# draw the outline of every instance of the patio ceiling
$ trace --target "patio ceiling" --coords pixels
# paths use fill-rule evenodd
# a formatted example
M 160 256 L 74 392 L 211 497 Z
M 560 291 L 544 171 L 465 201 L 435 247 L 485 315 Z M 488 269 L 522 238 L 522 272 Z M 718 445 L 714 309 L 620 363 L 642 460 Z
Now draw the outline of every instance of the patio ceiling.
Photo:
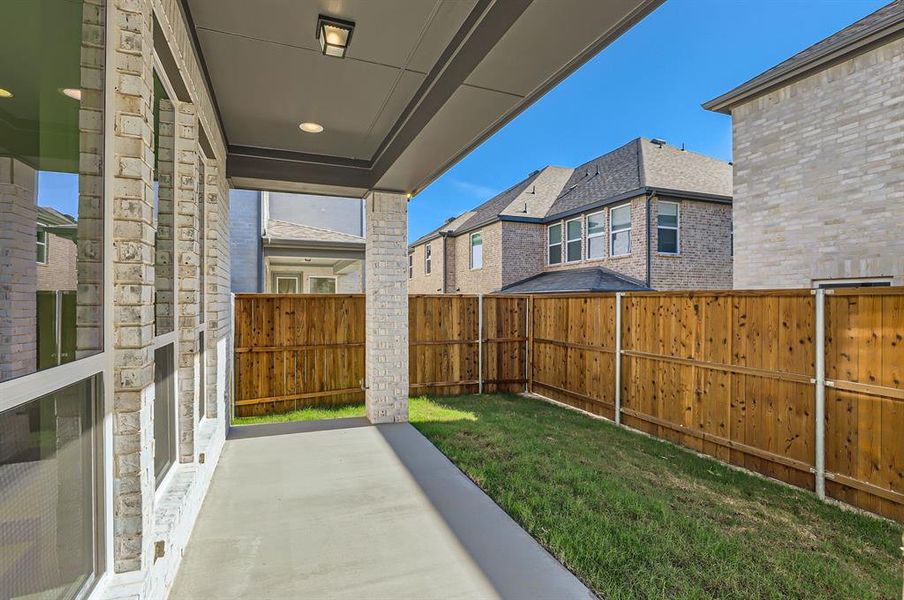
M 660 0 L 363 0 L 181 0 L 192 27 L 229 147 L 227 174 L 236 187 L 359 196 L 372 189 L 416 193 L 561 80 L 659 5 Z M 355 29 L 345 59 L 323 56 L 315 32 L 318 14 L 354 21 Z M 298 125 L 307 121 L 324 125 L 320 134 L 303 134 Z

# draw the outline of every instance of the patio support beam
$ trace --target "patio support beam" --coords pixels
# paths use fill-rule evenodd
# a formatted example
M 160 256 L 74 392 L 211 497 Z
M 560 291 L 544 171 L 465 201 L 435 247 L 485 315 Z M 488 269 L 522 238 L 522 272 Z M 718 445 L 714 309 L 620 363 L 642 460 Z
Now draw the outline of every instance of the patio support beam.
M 407 194 L 373 191 L 366 196 L 366 234 L 365 271 L 367 279 L 366 294 L 365 392 L 366 416 L 372 424 L 408 421 L 408 302 L 407 259 Z

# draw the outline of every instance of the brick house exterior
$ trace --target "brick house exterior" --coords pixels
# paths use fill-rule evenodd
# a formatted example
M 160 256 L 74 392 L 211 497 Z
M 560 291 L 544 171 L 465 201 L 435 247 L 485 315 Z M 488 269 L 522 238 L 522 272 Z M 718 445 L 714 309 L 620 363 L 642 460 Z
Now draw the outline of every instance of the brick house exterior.
M 664 142 L 640 138 L 576 168 L 548 167 L 530 174 L 527 178 L 483 204 L 451 220 L 410 245 L 409 293 L 489 293 L 501 291 L 519 291 L 520 282 L 531 279 L 531 291 L 560 291 L 565 284 L 558 282 L 543 288 L 543 274 L 592 269 L 616 276 L 615 283 L 619 286 L 626 282 L 638 289 L 723 289 L 731 287 L 731 166 L 725 162 L 670 146 Z M 658 210 L 665 202 L 677 207 L 677 252 L 659 252 Z M 612 209 L 629 206 L 631 251 L 614 256 L 610 242 Z M 549 235 L 558 226 L 564 237 L 569 223 L 580 223 L 580 235 L 573 241 L 574 255 L 566 257 L 563 242 L 561 262 L 550 261 Z M 482 267 L 472 268 L 471 235 L 479 233 L 482 240 Z M 425 274 L 425 254 L 429 245 L 431 256 L 431 274 Z M 589 219 L 602 224 L 602 231 L 588 232 Z M 588 239 L 594 237 L 592 256 Z
M 904 4 L 899 0 L 809 48 L 728 93 L 705 104 L 705 108 L 731 115 L 733 124 L 735 229 L 734 288 L 805 287 L 869 281 L 886 284 L 904 285 L 904 94 Z

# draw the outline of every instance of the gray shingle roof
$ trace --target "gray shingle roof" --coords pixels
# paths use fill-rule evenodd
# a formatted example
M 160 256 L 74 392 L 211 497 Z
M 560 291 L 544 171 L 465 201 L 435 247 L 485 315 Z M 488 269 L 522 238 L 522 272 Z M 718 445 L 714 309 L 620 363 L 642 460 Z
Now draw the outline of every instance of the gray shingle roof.
M 628 194 L 640 195 L 648 188 L 730 199 L 732 192 L 732 169 L 729 163 L 707 156 L 682 150 L 667 144 L 655 144 L 647 138 L 638 138 L 614 150 L 573 169 L 549 166 L 533 173 L 523 180 L 467 213 L 447 222 L 411 243 L 412 247 L 423 243 L 447 231 L 454 235 L 466 232 L 503 218 L 516 219 L 551 220 L 565 213 L 583 211 L 591 206 L 616 201 Z
M 543 273 L 503 287 L 501 291 L 508 293 L 526 293 L 594 291 L 599 292 L 626 291 L 641 291 L 650 289 L 641 282 L 601 267 L 562 270 Z
M 727 113 L 741 101 L 748 101 L 784 83 L 821 67 L 825 67 L 836 62 L 849 54 L 862 50 L 887 37 L 897 37 L 904 34 L 904 1 L 898 0 L 885 6 L 847 27 L 798 53 L 730 91 L 703 104 L 704 109 Z
M 284 241 L 316 242 L 321 243 L 364 244 L 366 240 L 362 237 L 336 231 L 279 220 L 271 219 L 267 223 L 267 237 L 277 240 Z

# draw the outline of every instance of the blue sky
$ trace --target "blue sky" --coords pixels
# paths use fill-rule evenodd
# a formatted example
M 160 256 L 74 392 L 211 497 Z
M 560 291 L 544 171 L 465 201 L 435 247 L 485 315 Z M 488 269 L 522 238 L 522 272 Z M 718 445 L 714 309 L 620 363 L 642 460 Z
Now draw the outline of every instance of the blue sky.
M 456 216 L 524 178 L 531 171 L 549 164 L 572 167 L 617 147 L 638 136 L 663 138 L 675 145 L 685 143 L 688 149 L 731 161 L 730 117 L 702 110 L 700 104 L 736 86 L 799 51 L 887 4 L 889 0 L 669 0 L 660 8 L 578 70 L 414 198 L 409 205 L 409 239 L 414 239 L 439 225 L 447 217 Z

